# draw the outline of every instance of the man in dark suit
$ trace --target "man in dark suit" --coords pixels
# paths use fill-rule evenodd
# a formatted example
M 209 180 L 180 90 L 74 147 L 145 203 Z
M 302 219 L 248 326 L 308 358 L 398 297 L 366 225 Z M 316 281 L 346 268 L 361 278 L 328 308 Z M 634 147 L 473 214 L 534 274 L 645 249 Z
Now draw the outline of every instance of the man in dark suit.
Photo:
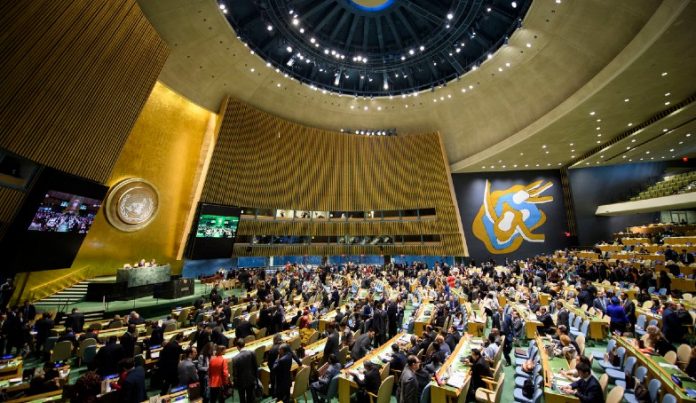
M 243 339 L 237 339 L 236 343 L 239 353 L 232 359 L 233 375 L 233 384 L 239 393 L 240 403 L 251 403 L 255 402 L 255 390 L 257 383 L 257 374 L 259 366 L 257 362 L 255 353 L 248 350 L 244 350 L 245 343 Z
M 119 399 L 120 402 L 129 403 L 138 403 L 147 400 L 145 381 L 145 372 L 142 366 L 135 367 L 133 358 L 128 358 L 123 361 L 124 369 L 128 372 L 119 393 L 121 395 Z
M 406 355 L 402 352 L 400 350 L 398 343 L 394 343 L 392 346 L 392 353 L 390 363 L 390 369 L 393 370 L 403 371 L 407 363 L 407 359 Z
M 94 360 L 97 367 L 97 374 L 101 376 L 102 378 L 108 375 L 117 374 L 118 372 L 118 364 L 125 356 L 125 354 L 122 346 L 117 343 L 117 336 L 110 336 L 105 346 L 100 348 L 97 353 Z
M 81 335 L 79 337 L 77 342 L 81 342 L 88 339 L 93 339 L 99 343 L 101 342 L 96 331 L 92 328 L 90 328 L 85 332 Z
M 25 300 L 22 309 L 23 316 L 25 320 L 25 321 L 33 322 L 36 316 L 36 309 L 34 305 L 32 304 L 27 300 Z
M 358 392 L 356 393 L 358 402 L 369 402 L 370 398 L 368 392 L 377 395 L 381 382 L 379 368 L 369 360 L 364 361 L 364 378 L 361 380 L 355 371 L 351 372 L 359 388 Z
M 683 264 L 688 265 L 694 263 L 694 258 L 693 254 L 689 253 L 688 253 L 686 249 L 682 249 L 682 253 L 679 255 L 679 259 Z
M 545 307 L 541 307 L 537 315 L 537 320 L 542 323 L 543 326 L 539 329 L 539 332 L 545 334 L 553 334 L 555 331 L 554 327 L 554 323 L 550 313 L 548 313 Z
M 290 398 L 291 380 L 292 352 L 289 345 L 283 343 L 278 350 L 279 357 L 275 362 L 273 366 L 273 371 L 275 375 L 275 390 L 277 401 L 289 402 Z
M 329 356 L 333 354 L 333 355 L 338 356 L 340 342 L 338 333 L 335 329 L 335 323 L 327 323 L 327 330 L 328 334 L 327 339 L 323 353 L 322 360 L 322 364 L 328 361 Z
M 85 321 L 83 313 L 79 312 L 78 308 L 73 308 L 70 315 L 67 316 L 65 320 L 65 327 L 67 328 L 69 327 L 73 329 L 75 333 L 82 333 Z
M 360 335 L 355 341 L 353 347 L 351 351 L 351 358 L 355 361 L 360 359 L 364 357 L 368 352 L 374 338 L 375 333 L 374 329 L 370 329 L 367 333 Z
M 136 325 L 130 324 L 127 330 L 120 338 L 120 344 L 123 346 L 126 357 L 131 358 L 134 356 L 135 345 L 137 340 L 137 334 Z
M 671 261 L 675 262 L 679 261 L 679 254 L 670 247 L 672 246 L 667 245 L 664 253 L 665 259 L 665 261 Z
M 386 313 L 387 311 L 387 333 L 388 331 L 387 337 L 390 339 L 396 335 L 398 331 L 398 306 L 396 302 L 391 299 L 387 305 Z
M 334 286 L 332 290 L 331 297 L 331 306 L 336 307 L 338 307 L 340 303 L 340 295 L 338 291 L 337 287 Z
M 567 327 L 569 327 L 570 326 L 569 321 L 569 311 L 564 307 L 562 302 L 558 301 L 556 303 L 557 316 L 556 323 L 558 325 L 563 325 Z
M 576 369 L 580 378 L 579 380 L 569 385 L 560 387 L 560 390 L 565 393 L 575 395 L 580 401 L 580 403 L 590 403 L 599 402 L 604 400 L 602 389 L 597 379 L 592 374 L 589 365 L 585 363 L 578 363 Z
M 36 321 L 35 325 L 35 329 L 37 333 L 36 338 L 37 340 L 36 351 L 39 356 L 45 345 L 45 343 L 50 334 L 51 329 L 54 327 L 54 322 L 49 312 L 44 312 L 39 320 Z
M 162 347 L 160 354 L 158 365 L 162 383 L 161 394 L 163 395 L 167 393 L 170 386 L 174 386 L 178 384 L 178 366 L 183 350 L 180 343 L 183 338 L 183 334 L 179 333 Z
M 468 400 L 475 400 L 475 392 L 480 387 L 485 387 L 486 385 L 482 379 L 484 377 L 491 377 L 492 373 L 488 363 L 481 353 L 479 349 L 472 349 L 471 352 L 470 361 L 472 365 L 471 376 L 471 382 L 468 394 Z
M 415 356 L 412 355 L 407 358 L 407 366 L 403 371 L 400 380 L 397 395 L 397 399 L 398 403 L 418 403 L 420 400 L 420 391 L 418 381 L 415 374 L 418 370 L 420 366 L 420 360 Z
M 255 335 L 254 330 L 253 332 L 253 327 L 249 321 L 243 318 L 242 318 L 235 328 L 235 337 L 238 339 L 243 339 L 250 335 Z

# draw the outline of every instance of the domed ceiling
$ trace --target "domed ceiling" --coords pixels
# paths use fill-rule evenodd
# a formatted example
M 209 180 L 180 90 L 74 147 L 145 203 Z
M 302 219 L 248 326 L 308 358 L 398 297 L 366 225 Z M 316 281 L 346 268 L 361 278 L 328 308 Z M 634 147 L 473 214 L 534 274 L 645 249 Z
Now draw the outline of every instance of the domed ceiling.
M 221 0 L 220 7 L 237 34 L 250 48 L 275 67 L 304 83 L 338 93 L 363 96 L 383 96 L 403 94 L 432 88 L 457 78 L 477 66 L 508 41 L 509 36 L 520 26 L 532 0 L 326 0 L 322 1 L 302 0 Z

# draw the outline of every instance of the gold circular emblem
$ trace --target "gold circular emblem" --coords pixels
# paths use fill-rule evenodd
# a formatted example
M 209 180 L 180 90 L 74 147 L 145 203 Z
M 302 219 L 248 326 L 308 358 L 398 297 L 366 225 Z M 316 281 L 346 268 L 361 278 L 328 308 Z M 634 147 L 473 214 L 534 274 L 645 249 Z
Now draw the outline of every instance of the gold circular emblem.
M 148 225 L 156 215 L 158 208 L 159 196 L 155 186 L 141 178 L 131 178 L 122 181 L 115 185 L 109 192 L 106 202 L 106 215 L 109 222 L 115 227 L 120 230 L 128 232 L 136 231 Z

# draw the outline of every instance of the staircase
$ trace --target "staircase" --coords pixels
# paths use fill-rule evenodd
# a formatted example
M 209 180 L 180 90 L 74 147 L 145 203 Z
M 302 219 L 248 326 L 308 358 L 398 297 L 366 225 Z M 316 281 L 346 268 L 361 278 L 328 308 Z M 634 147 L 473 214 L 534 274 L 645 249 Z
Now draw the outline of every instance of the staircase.
M 87 292 L 87 288 L 90 281 L 86 280 L 77 283 L 40 300 L 35 302 L 34 304 L 37 308 L 50 306 L 55 307 L 64 306 L 76 303 L 82 301 Z

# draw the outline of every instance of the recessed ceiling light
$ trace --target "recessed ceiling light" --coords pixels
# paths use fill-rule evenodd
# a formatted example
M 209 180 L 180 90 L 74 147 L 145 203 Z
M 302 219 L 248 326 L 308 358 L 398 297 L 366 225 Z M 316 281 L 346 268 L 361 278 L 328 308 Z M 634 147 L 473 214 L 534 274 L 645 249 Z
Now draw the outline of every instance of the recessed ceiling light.
M 517 164 L 514 164 L 513 167 L 516 168 L 517 168 Z
M 670 105 L 670 102 L 668 101 L 664 103 L 666 107 L 667 106 Z
M 542 145 L 542 148 L 546 148 L 546 145 Z
M 549 151 L 545 151 L 546 154 L 549 154 Z
M 630 122 L 626 125 L 629 127 L 630 127 L 634 124 L 631 122 Z
M 596 143 L 599 144 L 602 142 L 599 140 L 597 140 Z
M 538 163 L 534 166 L 539 167 L 539 164 Z
M 597 121 L 598 123 L 602 121 L 602 119 L 596 119 L 596 123 Z
M 667 97 L 671 95 L 671 94 L 672 93 L 668 92 L 663 95 L 666 97 Z
M 273 26 L 272 25 L 268 25 L 267 28 L 268 31 L 272 31 L 273 30 Z
M 252 68 L 250 70 L 252 73 L 256 71 L 254 70 L 256 69 Z
M 548 163 L 547 162 L 547 166 L 550 166 L 552 164 Z
M 522 152 L 520 152 L 520 156 L 523 156 L 525 154 Z
M 506 165 L 502 165 L 502 168 L 506 168 Z
M 562 1 L 560 0 L 556 0 L 556 4 L 561 4 Z
M 483 166 L 482 165 L 482 169 L 485 169 L 487 167 Z
M 625 98 L 624 101 L 624 102 L 628 102 L 631 100 L 629 98 Z
M 650 154 L 650 151 L 647 151 L 644 153 L 649 154 Z
M 632 144 L 633 143 L 637 141 L 634 139 L 631 140 Z
M 531 46 L 531 43 L 526 43 L 526 47 L 529 48 L 531 48 L 532 44 Z
M 596 127 L 596 130 L 601 130 L 601 127 L 597 126 L 599 127 Z
M 525 167 L 528 167 L 528 164 L 525 164 Z
M 572 143 L 568 144 L 572 147 L 574 144 L 575 143 Z
M 686 136 L 686 137 L 690 137 L 691 135 L 691 133 L 687 133 Z
M 299 25 L 299 19 L 295 18 L 293 18 L 292 23 L 295 26 Z
M 576 155 L 571 155 L 571 159 L 572 157 L 574 160 L 575 156 Z
M 595 115 L 595 111 L 591 111 L 589 114 L 590 116 L 594 116 Z
M 494 168 L 494 165 L 491 165 L 490 168 Z
M 629 150 L 632 148 L 629 146 L 627 146 L 626 149 Z
M 625 159 L 626 157 L 626 155 L 624 155 L 621 157 Z
M 571 149 L 571 153 L 575 152 L 575 149 Z
M 452 14 L 451 12 L 447 14 L 446 17 L 448 20 L 452 20 L 454 16 L 453 13 Z
M 662 72 L 661 75 L 663 77 L 667 76 L 669 74 L 666 72 Z
M 665 133 L 670 129 L 664 128 L 663 127 L 663 131 L 662 129 L 663 133 Z
M 599 133 L 598 132 L 597 137 L 601 137 L 602 135 L 603 134 Z
M 683 141 L 681 141 L 677 144 L 682 145 L 683 143 Z
M 668 151 L 673 152 L 674 152 L 674 149 L 671 149 Z
M 517 3 L 516 1 L 512 1 L 511 4 L 511 5 L 513 8 L 517 8 Z

